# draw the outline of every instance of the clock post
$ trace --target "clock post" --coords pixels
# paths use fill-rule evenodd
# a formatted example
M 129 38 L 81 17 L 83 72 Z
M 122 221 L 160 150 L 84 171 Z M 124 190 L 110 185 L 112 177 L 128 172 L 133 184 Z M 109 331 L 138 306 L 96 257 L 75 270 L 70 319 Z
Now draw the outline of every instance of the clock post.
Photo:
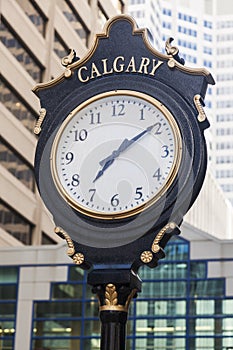
M 120 15 L 108 21 L 102 34 L 97 34 L 93 46 L 86 56 L 80 59 L 72 49 L 62 61 L 65 69 L 62 75 L 47 83 L 38 84 L 33 90 L 40 100 L 41 110 L 34 132 L 39 136 L 35 158 L 35 176 L 40 194 L 55 222 L 55 233 L 67 242 L 68 254 L 76 265 L 87 271 L 89 284 L 99 299 L 99 310 L 101 325 L 101 350 L 124 350 L 129 303 L 141 290 L 142 285 L 138 272 L 141 266 L 156 267 L 159 260 L 165 256 L 164 249 L 171 236 L 179 234 L 183 217 L 195 201 L 203 184 L 206 170 L 207 154 L 204 133 L 209 124 L 203 108 L 207 85 L 215 83 L 208 70 L 185 67 L 176 47 L 171 46 L 172 38 L 166 41 L 166 56 L 151 46 L 145 29 L 138 29 L 134 20 L 130 16 Z
M 99 279 L 94 273 L 93 277 L 89 275 L 88 284 L 94 285 L 93 292 L 98 295 L 99 303 L 99 316 L 101 324 L 101 350 L 120 350 L 125 349 L 126 331 L 126 326 L 128 315 L 128 310 L 131 299 L 137 295 L 135 294 L 141 290 L 141 282 L 138 276 L 129 271 L 120 270 L 110 271 L 104 271 L 99 274 Z M 103 283 L 105 279 L 106 283 Z

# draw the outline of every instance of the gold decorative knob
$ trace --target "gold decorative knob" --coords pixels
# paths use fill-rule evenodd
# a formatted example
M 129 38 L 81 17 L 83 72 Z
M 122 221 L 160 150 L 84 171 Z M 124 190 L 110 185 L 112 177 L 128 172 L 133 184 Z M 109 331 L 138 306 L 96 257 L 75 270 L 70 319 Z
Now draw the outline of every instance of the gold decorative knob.
M 84 258 L 85 259 L 83 254 L 81 253 L 77 253 L 73 256 L 73 260 L 75 264 L 80 265 L 84 262 Z
M 151 262 L 153 258 L 153 253 L 150 251 L 145 251 L 141 254 L 140 258 L 142 262 L 146 264 L 147 263 Z

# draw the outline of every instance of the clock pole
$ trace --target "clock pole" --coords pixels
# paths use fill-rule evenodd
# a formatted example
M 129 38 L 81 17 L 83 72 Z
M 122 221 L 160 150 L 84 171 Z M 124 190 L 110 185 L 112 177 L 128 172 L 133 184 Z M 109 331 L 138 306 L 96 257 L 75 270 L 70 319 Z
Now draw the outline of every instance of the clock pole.
M 125 350 L 126 332 L 126 327 L 128 316 L 128 311 L 131 299 L 137 297 L 137 292 L 141 292 L 141 281 L 138 275 L 132 271 L 126 269 L 114 270 L 111 269 L 107 270 L 94 270 L 88 274 L 88 284 L 93 286 L 92 292 L 96 294 L 99 300 L 99 317 L 101 324 L 101 343 L 100 350 Z
M 68 249 L 67 254 L 77 266 L 88 271 L 88 283 L 99 300 L 99 313 L 101 324 L 101 350 L 125 350 L 126 327 L 130 302 L 141 290 L 141 281 L 137 274 L 140 266 L 156 267 L 158 260 L 165 256 L 164 249 L 171 236 L 180 234 L 180 226 L 187 211 L 191 208 L 201 189 L 205 176 L 208 157 L 204 131 L 210 126 L 203 107 L 208 84 L 215 84 L 211 74 L 203 68 L 187 68 L 178 54 L 179 50 L 171 45 L 172 37 L 166 41 L 166 55 L 153 49 L 144 29 L 139 29 L 131 16 L 120 15 L 108 21 L 103 34 L 97 34 L 92 48 L 83 59 L 78 59 L 73 49 L 61 62 L 66 67 L 64 73 L 50 82 L 37 85 L 33 90 L 40 99 L 41 111 L 34 131 L 39 137 L 35 158 L 35 177 L 41 196 L 52 215 L 56 226 L 55 233 L 67 241 Z

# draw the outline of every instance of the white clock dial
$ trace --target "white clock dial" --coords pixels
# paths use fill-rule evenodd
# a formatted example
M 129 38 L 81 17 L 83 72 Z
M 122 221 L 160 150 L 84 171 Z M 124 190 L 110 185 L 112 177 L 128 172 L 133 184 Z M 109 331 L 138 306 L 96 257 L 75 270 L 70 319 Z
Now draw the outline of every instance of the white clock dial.
M 181 139 L 179 130 L 171 113 L 158 101 L 142 93 L 126 90 L 120 90 L 100 94 L 80 105 L 67 117 L 61 126 L 56 137 L 52 148 L 51 159 L 53 177 L 59 192 L 68 203 L 79 212 L 92 217 L 105 219 L 122 218 L 135 215 L 154 203 L 162 196 L 172 183 L 177 173 L 179 167 L 181 154 Z

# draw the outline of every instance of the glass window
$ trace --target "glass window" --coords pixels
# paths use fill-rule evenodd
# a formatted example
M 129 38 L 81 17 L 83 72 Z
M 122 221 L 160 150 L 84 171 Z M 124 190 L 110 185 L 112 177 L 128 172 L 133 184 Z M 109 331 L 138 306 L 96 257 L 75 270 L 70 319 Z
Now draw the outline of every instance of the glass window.
M 204 36 L 204 40 L 211 42 L 212 42 L 212 35 L 210 34 L 204 33 L 203 36 Z
M 45 37 L 45 33 L 46 25 L 47 20 L 45 16 L 37 5 L 33 0 L 16 0 L 22 8 L 27 16 L 36 27 L 39 32 Z
M 163 14 L 169 16 L 173 15 L 172 14 L 172 13 L 171 9 L 163 8 Z
M 55 320 L 45 320 L 41 321 L 37 320 L 34 324 L 34 332 L 36 336 L 40 336 L 42 335 L 46 337 L 46 336 L 53 337 L 64 337 L 79 336 L 81 332 L 81 321 L 72 319 L 73 320 L 67 319 L 63 320 L 61 319 L 57 319 Z
M 35 189 L 35 185 L 34 174 L 32 167 L 12 148 L 0 137 L 0 159 L 1 165 L 2 165 L 14 176 L 19 180 L 27 187 L 32 191 L 36 190 Z
M 72 338 L 72 337 L 64 339 L 57 337 L 48 338 L 44 337 L 46 338 L 40 338 L 36 339 L 33 341 L 32 350 L 68 350 L 77 349 L 77 350 L 81 349 L 80 344 L 80 337 L 76 338 Z M 90 350 L 90 348 L 88 347 L 84 349 Z
M 172 298 L 179 297 L 183 297 L 187 294 L 186 290 L 187 286 L 186 285 L 186 281 L 182 281 L 178 280 L 177 281 L 149 282 L 144 282 L 143 285 L 143 295 L 148 298 L 148 297 L 152 295 L 155 297 L 162 296 Z
M 0 282 L 0 300 L 12 300 L 16 299 L 17 295 L 17 285 L 15 284 L 1 284 Z
M 186 14 L 180 13 L 179 11 L 178 16 L 178 18 L 185 21 L 196 24 L 197 22 L 197 18 L 192 16 L 190 16 Z
M 203 65 L 208 68 L 211 68 L 212 66 L 212 62 L 207 60 L 203 60 Z
M 1 350 L 13 350 L 13 344 L 12 342 L 15 331 L 14 325 L 14 321 L 1 321 L 0 332 L 0 342 Z
M 0 281 L 1 285 L 3 283 L 17 282 L 18 278 L 18 268 L 16 267 L 8 267 L 10 266 L 5 267 L 1 266 L 3 267 L 0 267 Z
M 96 350 L 100 349 L 100 337 L 96 338 L 97 337 L 94 337 L 90 339 L 84 339 L 82 343 L 83 345 L 83 349 L 92 350 Z M 129 348 L 130 349 L 133 347 Z
M 0 349 L 5 350 L 13 350 L 13 343 L 15 332 L 16 305 L 17 292 L 18 284 L 17 286 L 18 276 L 18 268 L 13 266 L 0 266 Z
M 150 271 L 152 270 L 147 268 L 140 270 L 143 272 L 139 274 L 143 280 L 148 279 L 152 279 L 152 275 L 154 279 L 159 279 L 180 278 L 186 278 L 187 276 L 187 263 L 166 263 L 160 262 L 160 266 L 159 264 L 154 271 Z
M 185 315 L 186 313 L 186 300 L 148 300 L 146 301 L 138 299 L 136 303 L 137 312 L 137 316 L 152 316 L 157 317 L 164 316 Z
M 222 326 L 225 337 L 227 335 L 231 337 L 233 337 L 233 317 L 231 317 L 223 319 Z
M 215 300 L 196 300 L 195 303 L 196 305 L 195 310 L 195 314 L 198 315 L 213 315 L 215 312 Z
M 205 27 L 210 28 L 212 28 L 212 22 L 205 20 L 204 19 L 204 23 L 203 21 Z
M 201 297 L 214 296 L 222 296 L 224 293 L 224 280 L 220 279 L 211 279 L 207 280 L 203 280 L 191 281 L 190 288 L 190 296 L 197 296 Z
M 35 124 L 35 121 L 37 117 L 35 113 L 29 108 L 23 100 L 6 81 L 0 76 L 0 97 L 1 103 L 3 103 L 6 108 L 30 131 L 33 133 Z
M 57 55 L 59 58 L 63 58 L 63 57 L 67 56 L 69 50 L 67 46 L 56 31 L 54 33 L 54 51 Z
M 98 318 L 98 302 L 97 298 L 94 297 L 94 294 L 91 299 L 93 300 L 89 301 L 87 300 L 85 303 L 85 311 L 84 313 L 86 317 Z
M 54 284 L 53 288 L 53 292 L 52 295 L 53 299 L 81 299 L 82 297 L 82 284 L 79 284 L 76 283 L 72 284 Z
M 190 262 L 190 277 L 193 278 L 198 278 L 198 279 L 202 278 L 206 278 L 207 272 L 207 266 L 206 262 L 200 262 L 192 261 L 194 262 Z
M 83 270 L 80 269 L 80 268 L 73 266 L 72 265 L 69 269 L 69 280 L 74 281 L 82 281 L 83 279 L 84 274 Z
M 209 349 L 222 350 L 222 346 L 221 348 L 216 348 L 214 343 L 214 339 L 213 338 L 209 338 L 205 337 L 206 338 L 196 338 L 195 342 L 196 346 L 195 344 L 195 349 L 200 350 L 205 349 Z
M 221 115 L 217 115 L 217 122 L 224 122 L 233 121 L 233 114 L 219 114 Z
M 4 319 L 15 318 L 16 310 L 16 304 L 13 302 L 0 302 L 0 322 L 1 324 L 1 320 Z
M 85 322 L 84 323 L 84 334 L 85 336 L 89 336 L 91 333 L 94 337 L 95 336 L 99 337 L 100 327 L 100 323 L 98 318 L 95 320 L 88 320 Z
M 212 55 L 212 48 L 205 46 L 204 45 L 203 52 L 207 54 Z
M 67 19 L 71 25 L 72 27 L 81 39 L 86 47 L 88 45 L 89 31 L 71 3 L 67 0 L 60 0 L 58 1 L 57 2 L 58 6 L 60 7 L 64 15 Z
M 173 237 L 165 248 L 165 255 L 166 253 L 165 259 L 167 260 L 171 260 L 184 261 L 188 259 L 189 247 L 189 243 L 179 238 L 175 237 Z
M 42 245 L 44 245 L 57 244 L 56 241 L 55 241 L 52 239 L 46 234 L 42 232 L 42 243 L 41 241 Z
M 98 3 L 98 21 L 100 28 L 103 28 L 105 24 L 108 19 L 108 16 L 107 16 L 99 2 Z M 138 17 L 137 15 L 136 17 Z M 141 11 L 140 12 L 141 14 Z
M 224 300 L 223 301 L 223 313 L 227 315 L 230 315 L 228 314 L 232 315 L 233 311 L 232 312 L 233 308 L 233 299 L 226 299 Z
M 42 76 L 43 70 L 42 68 L 31 54 L 29 51 L 21 41 L 16 35 L 13 30 L 7 23 L 4 19 L 1 18 L 0 27 L 0 39 L 2 43 L 6 46 L 11 53 L 18 61 L 36 82 L 41 82 L 42 80 Z
M 0 227 L 2 228 L 14 237 L 19 240 L 23 243 L 30 246 L 31 242 L 32 230 L 32 225 L 25 219 L 19 214 L 11 208 L 2 202 L 0 200 Z
M 52 318 L 56 319 L 61 318 L 61 319 L 65 317 L 66 318 L 81 317 L 82 313 L 82 302 L 80 301 L 51 301 L 49 302 L 35 302 L 34 305 L 34 317 L 37 318 Z

